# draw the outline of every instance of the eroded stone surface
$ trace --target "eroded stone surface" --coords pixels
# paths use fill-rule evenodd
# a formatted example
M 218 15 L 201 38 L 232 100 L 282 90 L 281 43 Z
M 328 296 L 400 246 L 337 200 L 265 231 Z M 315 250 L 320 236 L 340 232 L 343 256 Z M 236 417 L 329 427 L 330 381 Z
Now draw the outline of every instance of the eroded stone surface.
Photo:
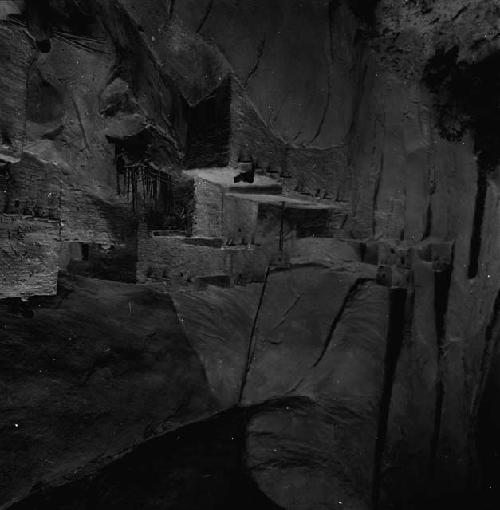
M 290 375 L 300 379 L 291 390 L 281 393 L 287 396 L 282 402 L 278 399 L 254 417 L 249 427 L 247 443 L 249 468 L 265 492 L 283 507 L 296 509 L 339 508 L 359 509 L 372 507 L 372 491 L 375 472 L 372 465 L 376 455 L 376 439 L 379 432 L 379 415 L 384 383 L 384 364 L 389 314 L 388 290 L 371 283 L 358 286 L 342 299 L 348 299 L 339 314 L 334 328 L 324 340 L 324 351 L 301 371 L 294 367 Z M 280 359 L 285 360 L 287 355 L 300 360 L 313 353 L 306 348 L 299 354 L 293 351 L 294 334 L 290 332 L 283 345 Z M 307 332 L 296 336 L 306 342 Z M 270 386 L 263 382 L 260 395 Z M 267 349 L 270 355 L 275 348 L 271 344 Z M 314 335 L 314 330 L 309 329 L 309 334 Z M 271 386 L 270 394 L 276 393 Z M 294 324 L 291 317 L 287 322 Z M 282 374 L 276 383 L 284 378 Z
M 217 403 L 233 404 L 241 366 L 248 368 L 244 397 L 256 402 L 281 399 L 252 420 L 249 445 L 259 486 L 283 505 L 367 505 L 370 477 L 384 505 L 417 504 L 441 493 L 477 486 L 474 433 L 479 404 L 495 349 L 500 260 L 498 238 L 498 7 L 493 0 L 358 2 L 230 2 L 223 0 L 160 2 L 50 0 L 46 2 L 2 2 L 0 16 L 5 76 L 0 82 L 3 126 L 0 177 L 0 213 L 8 213 L 8 221 L 39 233 L 26 244 L 7 234 L 1 238 L 2 294 L 19 297 L 55 291 L 57 269 L 68 267 L 67 250 L 59 262 L 52 256 L 58 244 L 132 245 L 139 219 L 152 232 L 166 228 L 188 230 L 192 205 L 173 183 L 187 166 L 252 164 L 257 174 L 274 180 L 284 195 L 301 194 L 306 203 L 324 200 L 335 204 L 329 237 L 308 230 L 308 236 L 284 239 L 279 208 L 268 204 L 259 208 L 254 231 L 255 210 L 237 201 L 230 214 L 246 216 L 236 223 L 217 213 L 215 222 L 205 213 L 196 227 L 213 226 L 233 251 L 222 265 L 208 260 L 209 274 L 201 274 L 196 288 L 264 279 L 269 265 L 318 263 L 322 269 L 271 272 L 260 300 L 250 289 L 207 289 L 199 295 L 185 294 L 193 345 L 203 346 L 196 370 L 208 370 L 201 401 L 217 389 Z M 385 361 L 373 345 L 383 326 L 372 317 L 389 292 L 391 304 L 401 290 L 405 330 L 391 336 Z M 367 275 L 375 281 L 359 289 L 362 306 L 349 298 L 335 331 L 353 339 L 352 349 L 334 338 L 315 367 L 327 331 L 351 281 Z M 238 317 L 248 302 L 241 325 L 233 317 L 227 322 L 241 329 L 230 344 L 230 332 L 213 321 L 209 307 Z M 343 393 L 362 388 L 371 398 L 332 404 L 339 391 L 331 375 L 336 373 Z M 244 342 L 256 307 L 255 338 L 255 358 L 245 356 Z M 383 442 L 374 445 L 374 403 L 381 399 Z M 322 453 L 339 449 L 336 437 L 348 447 L 352 463 Z M 310 498 L 287 487 L 310 483 L 317 482 Z M 26 479 L 20 476 L 9 490 L 18 497 L 25 493 Z M 166 262 L 159 252 L 154 275 L 161 285 Z M 299 271 L 306 273 L 299 283 L 301 298 L 294 304 L 296 286 L 290 282 Z M 267 249 L 242 250 L 251 235 Z M 273 455 L 271 444 L 283 440 L 285 459 Z M 192 266 L 196 268 L 211 253 L 200 249 Z M 11 319 L 22 329 L 30 330 L 28 317 Z M 211 359 L 209 336 L 223 352 Z M 110 320 L 126 320 L 126 314 L 109 309 Z M 276 328 L 271 315 L 279 312 L 286 320 Z M 282 411 L 290 390 L 299 398 Z M 33 228 L 55 220 L 59 230 Z M 111 334 L 128 338 L 121 322 Z M 318 432 L 305 440 L 304 450 L 297 450 L 310 428 Z M 85 400 L 78 388 L 73 396 L 79 407 Z M 112 327 L 100 321 L 95 337 Z M 222 113 L 200 122 L 220 104 Z M 232 369 L 218 373 L 217 358 Z M 328 492 L 326 480 L 335 481 L 336 491 Z M 14 306 L 28 315 L 30 303 Z M 296 310 L 302 326 L 289 322 Z M 318 462 L 306 462 L 319 447 Z M 332 423 L 340 436 L 328 434 Z M 14 261 L 15 250 L 25 250 Z M 52 423 L 42 433 L 52 434 Z
M 183 331 L 170 298 L 140 286 L 84 279 L 62 283 L 57 297 L 41 298 L 32 304 L 32 318 L 26 319 L 17 310 L 15 304 L 1 303 L 0 328 L 2 357 L 1 386 L 1 504 L 23 497 L 32 489 L 51 483 L 59 484 L 79 470 L 92 470 L 148 438 L 188 422 L 208 416 L 218 410 L 219 406 L 208 384 L 204 367 Z

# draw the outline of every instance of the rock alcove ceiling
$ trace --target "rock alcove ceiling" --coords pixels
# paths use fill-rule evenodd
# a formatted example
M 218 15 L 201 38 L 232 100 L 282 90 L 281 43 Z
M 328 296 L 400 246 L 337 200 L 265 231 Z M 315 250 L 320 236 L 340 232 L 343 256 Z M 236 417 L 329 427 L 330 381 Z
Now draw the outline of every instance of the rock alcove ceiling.
M 495 0 L 34 0 L 0 1 L 0 509 L 165 509 L 408 510 L 455 508 L 494 509 L 500 504 L 500 352 L 500 222 L 498 169 L 500 158 L 500 8 Z

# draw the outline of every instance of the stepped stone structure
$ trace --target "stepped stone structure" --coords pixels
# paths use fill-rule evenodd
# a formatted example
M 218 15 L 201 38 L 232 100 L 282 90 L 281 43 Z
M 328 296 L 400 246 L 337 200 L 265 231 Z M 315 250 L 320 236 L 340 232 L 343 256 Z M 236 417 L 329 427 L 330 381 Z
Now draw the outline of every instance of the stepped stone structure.
M 438 271 L 452 264 L 452 243 L 434 243 L 430 241 L 416 245 L 382 242 L 363 243 L 351 238 L 343 228 L 347 212 L 344 206 L 334 201 L 285 192 L 279 181 L 268 176 L 257 174 L 251 183 L 235 181 L 245 167 L 239 167 L 195 169 L 183 172 L 194 188 L 194 204 L 191 232 L 149 230 L 144 225 L 138 234 L 137 282 L 154 284 L 167 292 L 209 281 L 216 285 L 229 286 L 252 282 L 263 282 L 268 267 L 285 267 L 295 264 L 319 263 L 336 265 L 362 262 L 377 266 L 377 280 L 380 284 L 396 288 L 406 288 L 409 284 L 413 265 L 421 260 L 431 261 Z
M 191 234 L 165 231 L 140 232 L 139 238 L 137 282 L 166 282 L 165 288 L 173 290 L 178 286 L 218 277 L 233 284 L 263 280 L 269 266 L 290 264 L 298 254 L 298 244 L 305 245 L 312 239 L 320 251 L 321 242 L 326 243 L 340 236 L 342 220 L 346 214 L 344 208 L 333 202 L 284 192 L 279 181 L 267 176 L 257 174 L 252 182 L 235 182 L 242 169 L 228 167 L 187 170 L 183 174 L 194 183 L 194 205 Z M 317 260 L 321 257 L 314 254 L 314 247 L 309 256 Z M 302 250 L 301 255 L 303 260 L 306 253 Z
M 498 508 L 500 499 L 500 241 L 500 45 L 498 0 L 0 0 L 0 467 L 0 509 L 211 510 L 412 510 Z

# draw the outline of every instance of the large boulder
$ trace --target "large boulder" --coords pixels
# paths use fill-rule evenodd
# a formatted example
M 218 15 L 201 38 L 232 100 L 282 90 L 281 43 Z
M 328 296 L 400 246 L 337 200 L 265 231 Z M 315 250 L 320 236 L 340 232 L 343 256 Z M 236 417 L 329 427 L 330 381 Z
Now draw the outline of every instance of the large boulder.
M 97 467 L 151 437 L 212 414 L 221 409 L 210 388 L 200 358 L 184 334 L 171 299 L 141 286 L 92 280 L 77 279 L 60 282 L 59 295 L 30 302 L 31 313 L 18 305 L 4 301 L 0 305 L 0 431 L 1 505 L 23 497 L 30 491 L 48 484 L 59 484 L 83 468 Z
M 263 491 L 282 507 L 300 510 L 323 508 L 371 509 L 372 486 L 375 476 L 376 447 L 384 394 L 385 359 L 389 334 L 390 291 L 367 278 L 367 274 L 344 272 L 315 267 L 305 267 L 270 274 L 255 330 L 255 349 L 252 356 L 243 399 L 257 406 L 249 424 L 247 442 L 247 465 Z

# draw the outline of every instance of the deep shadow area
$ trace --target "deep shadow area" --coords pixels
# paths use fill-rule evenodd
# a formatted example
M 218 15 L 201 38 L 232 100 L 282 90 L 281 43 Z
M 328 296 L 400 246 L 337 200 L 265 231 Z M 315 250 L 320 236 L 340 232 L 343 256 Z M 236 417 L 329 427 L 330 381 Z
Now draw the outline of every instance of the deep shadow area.
M 82 36 L 91 34 L 95 25 L 96 16 L 94 2 L 82 2 L 78 0 L 37 0 L 27 0 L 26 5 L 26 16 L 30 29 L 36 33 L 50 33 L 57 28 L 73 34 Z M 44 39 L 42 46 L 48 47 Z
M 231 102 L 231 80 L 227 77 L 211 95 L 189 110 L 188 117 L 187 145 L 185 159 L 186 168 L 196 168 L 226 166 L 229 160 L 229 144 L 231 132 L 230 106 Z
M 439 49 L 428 63 L 424 72 L 424 82 L 435 95 L 438 114 L 438 126 L 441 136 L 453 142 L 460 141 L 468 129 L 473 136 L 477 161 L 477 192 L 476 196 L 473 229 L 470 246 L 470 255 L 468 273 L 469 278 L 473 278 L 477 275 L 482 241 L 481 236 L 489 176 L 494 172 L 500 160 L 500 146 L 498 142 L 500 135 L 500 126 L 498 120 L 500 116 L 500 52 L 493 53 L 479 62 L 471 64 L 458 60 L 458 47 L 454 47 L 447 51 Z
M 500 409 L 498 404 L 500 391 L 500 366 L 498 352 L 497 348 L 479 410 L 477 434 L 476 438 L 478 447 L 479 459 L 482 471 L 483 491 L 486 502 L 485 508 L 490 509 L 496 509 L 500 507 L 500 438 L 499 434 L 500 426 Z
M 279 507 L 266 498 L 247 475 L 243 466 L 243 456 L 247 410 L 233 409 L 203 422 L 193 424 L 141 445 L 137 449 L 105 467 L 96 474 L 67 484 L 58 488 L 46 489 L 10 507 L 11 510 L 96 510 L 125 509 L 226 510 L 279 510 Z
M 104 249 L 101 245 L 93 244 L 80 243 L 82 256 L 77 259 L 71 259 L 65 269 L 66 272 L 72 275 L 122 282 L 133 283 L 137 282 L 136 281 L 137 244 L 135 239 L 131 239 L 121 246 L 112 246 Z
M 369 25 L 374 24 L 375 20 L 375 14 L 377 5 L 379 0 L 350 0 L 349 4 L 351 8 L 354 13 L 360 20 Z

